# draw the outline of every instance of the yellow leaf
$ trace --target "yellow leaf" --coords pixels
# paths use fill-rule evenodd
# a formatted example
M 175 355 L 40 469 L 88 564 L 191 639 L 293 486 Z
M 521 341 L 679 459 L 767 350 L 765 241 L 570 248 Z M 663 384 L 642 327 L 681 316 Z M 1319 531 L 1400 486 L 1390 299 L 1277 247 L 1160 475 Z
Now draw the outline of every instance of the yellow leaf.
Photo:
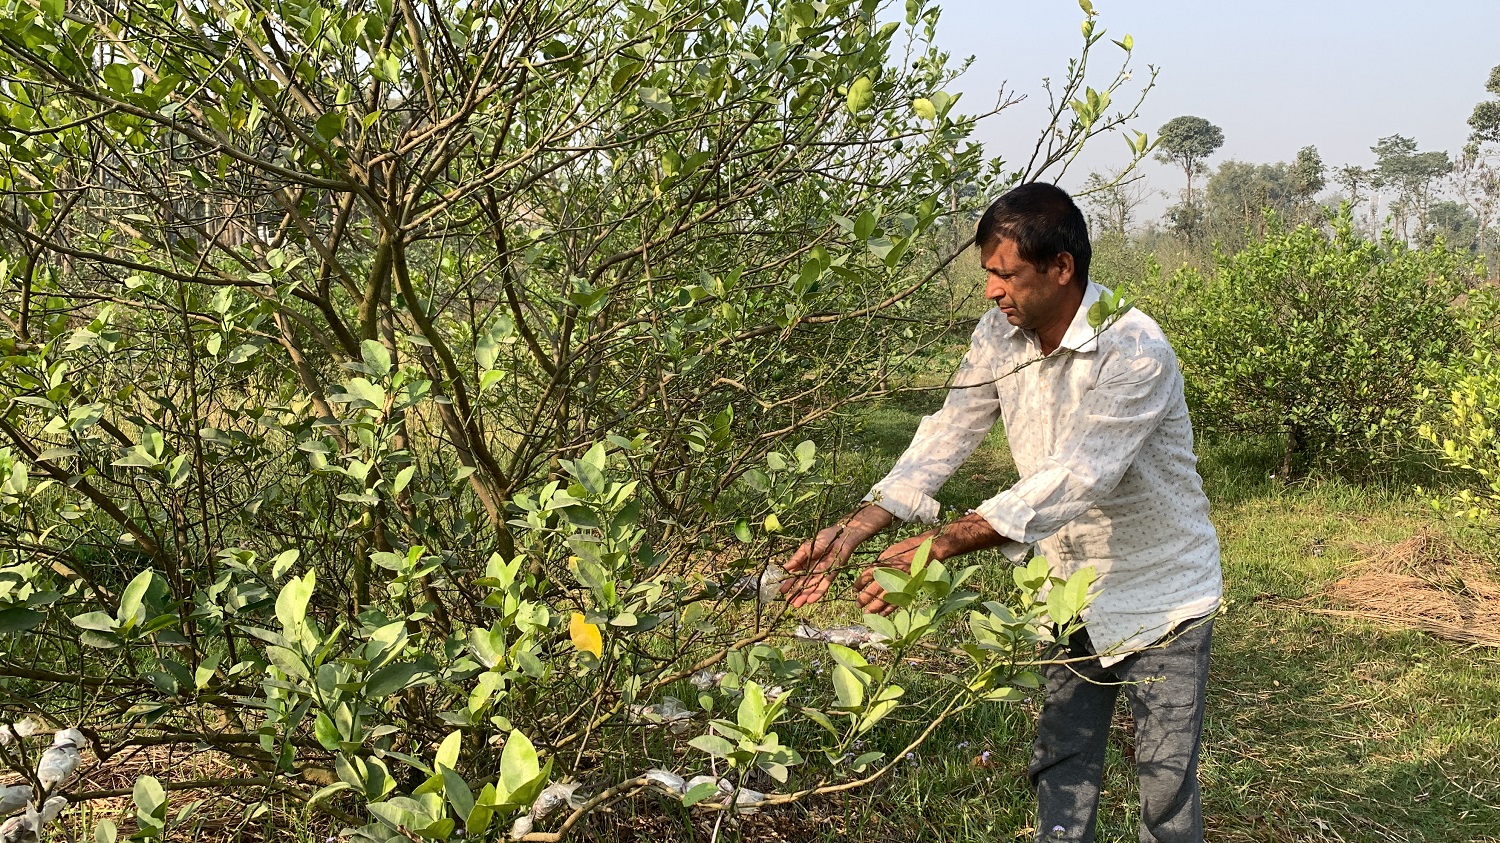
M 583 614 L 575 612 L 570 615 L 569 631 L 571 640 L 575 647 L 580 651 L 592 653 L 596 658 L 602 658 L 602 637 L 598 626 L 587 622 Z

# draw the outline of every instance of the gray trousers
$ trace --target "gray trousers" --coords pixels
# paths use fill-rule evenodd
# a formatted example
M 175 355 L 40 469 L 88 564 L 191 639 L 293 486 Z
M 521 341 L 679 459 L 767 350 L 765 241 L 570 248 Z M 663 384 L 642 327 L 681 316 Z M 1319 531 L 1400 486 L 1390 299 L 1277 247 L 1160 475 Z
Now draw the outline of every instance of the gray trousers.
M 1038 797 L 1037 841 L 1087 843 L 1094 841 L 1097 805 L 1111 720 L 1118 694 L 1123 690 L 1136 722 L 1135 763 L 1139 784 L 1141 811 L 1139 839 L 1142 843 L 1202 843 L 1204 837 L 1197 772 L 1212 626 L 1212 617 L 1184 623 L 1154 646 L 1105 668 L 1096 659 L 1046 667 L 1047 688 L 1028 774 Z M 1095 655 L 1086 633 L 1077 633 L 1058 656 L 1084 659 Z

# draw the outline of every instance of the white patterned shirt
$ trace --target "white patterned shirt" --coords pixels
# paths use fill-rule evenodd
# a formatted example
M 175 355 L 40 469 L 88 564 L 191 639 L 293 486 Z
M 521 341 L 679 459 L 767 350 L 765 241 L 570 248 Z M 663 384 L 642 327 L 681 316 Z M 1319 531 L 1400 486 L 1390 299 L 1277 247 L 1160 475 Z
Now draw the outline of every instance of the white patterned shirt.
M 1058 349 L 1044 358 L 1035 333 L 1010 325 L 1000 310 L 991 308 L 980 320 L 942 409 L 923 419 L 912 441 L 889 474 L 866 497 L 904 521 L 936 522 L 940 507 L 932 496 L 984 439 L 991 426 L 1001 418 L 1021 480 L 975 508 L 996 532 L 1012 541 L 1000 549 L 1014 561 L 1033 543 L 1062 578 L 1090 565 L 1097 569 L 1093 604 L 1084 612 L 1091 642 L 1106 666 L 1161 638 L 1181 622 L 1216 611 L 1223 593 L 1218 544 L 1193 452 L 1193 436 L 1175 355 L 1157 323 L 1133 308 L 1098 332 L 1087 324 L 1087 311 L 1105 290 L 1092 282 Z

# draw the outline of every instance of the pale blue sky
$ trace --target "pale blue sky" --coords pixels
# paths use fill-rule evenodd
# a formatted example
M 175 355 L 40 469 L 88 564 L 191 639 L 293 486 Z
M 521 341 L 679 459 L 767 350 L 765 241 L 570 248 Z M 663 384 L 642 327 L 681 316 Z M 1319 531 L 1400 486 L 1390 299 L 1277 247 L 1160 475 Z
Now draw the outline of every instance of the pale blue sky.
M 1500 0 L 1432 0 L 1424 5 L 1398 0 L 1093 0 L 1100 22 L 1112 38 L 1133 35 L 1137 82 L 1146 77 L 1147 63 L 1161 68 L 1158 83 L 1143 105 L 1139 127 L 1152 135 L 1164 121 L 1181 114 L 1196 114 L 1222 127 L 1227 142 L 1210 164 L 1231 158 L 1257 162 L 1290 160 L 1303 145 L 1316 145 L 1328 166 L 1374 163 L 1369 148 L 1381 137 L 1397 133 L 1417 138 L 1420 148 L 1458 151 L 1467 137 L 1466 121 L 1475 103 L 1487 96 L 1483 87 L 1490 68 L 1500 64 Z M 1043 119 L 1041 77 L 1060 79 L 1080 44 L 1083 14 L 1075 0 L 936 0 L 943 9 L 937 43 L 958 58 L 974 54 L 976 61 L 957 87 L 964 92 L 964 110 L 973 112 L 992 103 L 1000 81 L 1028 97 L 1028 101 L 991 119 L 978 133 L 990 153 L 1014 160 L 1030 149 Z M 1128 157 L 1123 140 L 1101 137 L 1062 183 L 1075 188 L 1092 168 L 1119 166 Z M 1153 162 L 1143 168 L 1152 189 L 1177 191 L 1183 176 Z M 1117 61 L 1119 49 L 1105 40 L 1095 47 L 1099 70 Z

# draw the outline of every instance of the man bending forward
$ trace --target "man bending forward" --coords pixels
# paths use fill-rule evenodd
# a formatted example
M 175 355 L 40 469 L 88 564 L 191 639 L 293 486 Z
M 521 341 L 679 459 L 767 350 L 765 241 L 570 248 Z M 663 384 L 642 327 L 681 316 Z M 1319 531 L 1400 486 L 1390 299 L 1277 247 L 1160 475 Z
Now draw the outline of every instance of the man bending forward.
M 988 297 L 997 306 L 981 317 L 942 410 L 923 419 L 908 449 L 857 511 L 801 546 L 786 566 L 795 575 L 782 588 L 794 608 L 819 600 L 856 547 L 897 519 L 935 523 L 940 509 L 932 496 L 1001 419 L 1021 479 L 960 519 L 887 548 L 876 565 L 909 569 L 915 550 L 930 537 L 932 558 L 942 560 L 975 550 L 996 547 L 1015 561 L 1034 543 L 1062 578 L 1090 565 L 1099 573 L 1084 632 L 1071 637 L 1066 657 L 1084 660 L 1046 667 L 1047 688 L 1029 771 L 1038 796 L 1038 840 L 1092 841 L 1108 731 L 1117 694 L 1123 690 L 1136 721 L 1135 758 L 1141 793 L 1141 843 L 1195 843 L 1203 839 L 1197 769 L 1212 621 L 1222 593 L 1218 543 L 1192 449 L 1192 433 L 1175 355 L 1155 321 L 1133 309 L 1098 331 L 1088 325 L 1087 311 L 1105 290 L 1087 279 L 1091 250 L 1084 218 L 1067 193 L 1051 185 L 1031 183 L 1004 194 L 986 210 L 976 232 Z M 868 612 L 889 612 L 871 568 L 856 580 L 857 599 Z

